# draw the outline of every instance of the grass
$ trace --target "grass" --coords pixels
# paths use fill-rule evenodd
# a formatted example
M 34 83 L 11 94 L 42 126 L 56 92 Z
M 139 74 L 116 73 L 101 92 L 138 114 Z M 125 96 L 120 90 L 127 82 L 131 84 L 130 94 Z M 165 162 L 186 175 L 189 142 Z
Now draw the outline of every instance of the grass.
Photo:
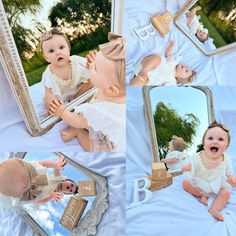
M 26 75 L 29 85 L 30 86 L 41 81 L 43 72 L 44 72 L 47 66 L 47 64 L 44 65 L 39 67 L 38 68 L 26 73 Z M 87 57 L 86 56 L 90 50 L 86 50 L 88 51 L 86 51 L 82 52 L 76 55 L 83 57 Z M 93 50 L 97 50 L 97 48 L 93 49 L 90 49 Z

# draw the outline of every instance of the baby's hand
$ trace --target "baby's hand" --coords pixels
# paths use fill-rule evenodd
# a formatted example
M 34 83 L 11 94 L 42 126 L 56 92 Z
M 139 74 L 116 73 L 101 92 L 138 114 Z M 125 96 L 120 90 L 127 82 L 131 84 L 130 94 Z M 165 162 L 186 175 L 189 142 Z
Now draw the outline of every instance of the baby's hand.
M 233 176 L 228 176 L 227 182 L 234 187 L 236 187 L 236 178 Z
M 97 52 L 96 50 L 89 51 L 89 54 L 86 56 L 87 60 L 86 65 L 89 70 L 91 68 L 91 64 L 95 61 Z
M 51 101 L 49 105 L 49 111 L 50 115 L 55 115 L 60 117 L 65 109 L 66 109 L 64 104 L 63 101 L 56 99 L 55 99 Z
M 173 159 L 173 163 L 176 164 L 179 162 L 179 159 L 175 157 Z
M 168 47 L 168 48 L 172 49 L 174 46 L 174 40 L 170 40 Z
M 56 187 L 54 187 L 51 191 L 50 196 L 51 200 L 55 200 L 58 204 L 60 202 L 63 196 L 63 193 L 59 192 L 56 192 Z
M 61 154 L 57 163 L 57 169 L 59 170 L 63 170 L 65 165 L 67 164 L 67 159 L 62 155 Z
M 190 171 L 191 171 L 192 167 L 191 164 L 187 164 L 183 166 L 182 169 L 183 172 Z

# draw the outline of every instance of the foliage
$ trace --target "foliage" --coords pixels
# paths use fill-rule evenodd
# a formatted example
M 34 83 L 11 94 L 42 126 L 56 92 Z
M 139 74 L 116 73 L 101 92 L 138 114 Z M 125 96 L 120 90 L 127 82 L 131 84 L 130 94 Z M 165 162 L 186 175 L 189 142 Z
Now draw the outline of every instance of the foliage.
M 168 105 L 163 104 L 165 103 L 160 102 L 156 105 L 156 109 L 154 113 L 154 122 L 156 131 L 157 139 L 159 147 L 159 151 L 161 159 L 165 157 L 168 151 L 169 141 L 170 141 L 172 136 L 176 135 L 183 138 L 186 141 L 187 147 L 191 146 L 193 138 L 196 133 L 196 130 L 200 122 L 198 118 L 193 114 L 191 113 L 186 115 L 182 117 L 178 114 L 176 110 L 170 107 L 172 106 Z

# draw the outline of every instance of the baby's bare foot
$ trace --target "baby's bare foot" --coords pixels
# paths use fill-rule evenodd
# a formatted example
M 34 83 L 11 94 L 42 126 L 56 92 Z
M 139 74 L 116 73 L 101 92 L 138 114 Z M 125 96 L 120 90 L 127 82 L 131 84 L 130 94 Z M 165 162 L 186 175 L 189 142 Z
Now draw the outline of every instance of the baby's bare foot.
M 211 208 L 208 210 L 210 214 L 214 216 L 217 220 L 222 221 L 224 221 L 224 218 L 222 214 L 218 211 Z
M 66 142 L 70 141 L 77 136 L 79 131 L 78 130 L 78 129 L 71 127 L 68 128 L 63 130 L 62 129 L 61 136 L 63 141 Z
M 199 200 L 202 204 L 207 205 L 208 203 L 208 197 L 207 197 L 203 195 L 202 195 Z

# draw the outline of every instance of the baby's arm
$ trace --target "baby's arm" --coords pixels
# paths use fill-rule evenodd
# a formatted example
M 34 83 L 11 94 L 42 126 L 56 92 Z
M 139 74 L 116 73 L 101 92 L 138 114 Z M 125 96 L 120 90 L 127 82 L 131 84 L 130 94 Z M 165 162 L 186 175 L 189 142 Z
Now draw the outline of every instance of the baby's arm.
M 78 115 L 80 114 L 73 113 L 66 109 L 64 104 L 62 101 L 58 100 L 53 100 L 50 104 L 49 111 L 51 115 L 56 115 L 58 116 L 68 124 L 73 127 L 76 128 L 81 128 L 88 129 L 88 125 L 87 121 L 83 115 Z
M 199 6 L 197 6 L 191 10 L 187 15 L 187 24 L 190 29 L 192 27 L 192 23 L 195 16 L 196 16 L 196 12 L 202 8 Z
M 47 110 L 47 114 L 45 115 L 49 115 L 48 111 L 50 102 L 54 99 L 57 99 L 55 95 L 52 93 L 52 89 L 50 88 L 45 87 L 45 95 L 44 100 L 45 106 Z
M 165 57 L 170 57 L 172 55 L 172 51 L 174 46 L 174 41 L 172 40 L 171 39 L 167 48 L 166 47 Z
M 167 164 L 175 164 L 179 162 L 179 159 L 175 157 L 174 158 L 162 159 L 161 162 L 163 162 Z
M 228 175 L 227 177 L 227 181 L 231 186 L 236 187 L 236 177 L 232 176 L 233 175 Z
M 66 158 L 62 155 L 60 156 L 58 161 L 44 160 L 39 160 L 38 162 L 43 166 L 47 168 L 57 168 L 59 170 L 63 170 L 65 165 L 67 164 L 67 162 Z
M 54 187 L 51 191 L 50 195 L 47 197 L 41 200 L 37 201 L 34 202 L 37 204 L 42 204 L 46 203 L 51 200 L 55 200 L 58 204 L 63 196 L 63 193 L 59 192 L 56 192 L 56 187 Z

